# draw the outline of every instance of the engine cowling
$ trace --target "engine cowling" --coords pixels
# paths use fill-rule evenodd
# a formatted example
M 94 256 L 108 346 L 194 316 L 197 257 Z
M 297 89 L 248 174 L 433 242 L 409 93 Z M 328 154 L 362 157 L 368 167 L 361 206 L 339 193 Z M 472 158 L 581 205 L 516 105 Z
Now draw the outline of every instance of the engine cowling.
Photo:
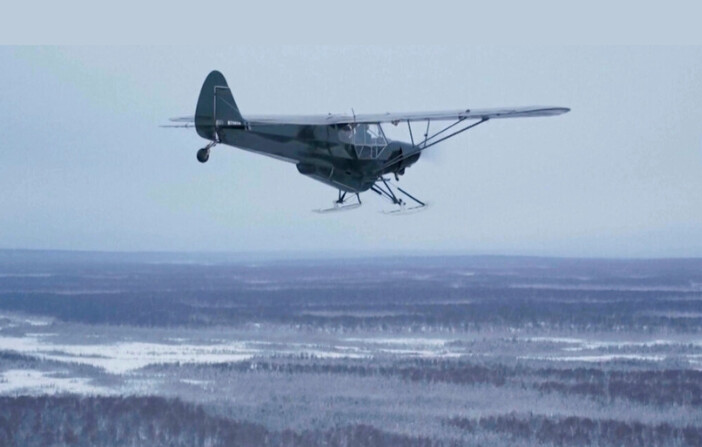
M 390 154 L 387 160 L 388 164 L 396 160 L 396 161 L 388 166 L 384 171 L 384 173 L 396 173 L 399 175 L 403 175 L 406 168 L 407 168 L 418 161 L 421 155 L 421 153 L 416 146 L 400 142 L 391 142 L 386 149 Z

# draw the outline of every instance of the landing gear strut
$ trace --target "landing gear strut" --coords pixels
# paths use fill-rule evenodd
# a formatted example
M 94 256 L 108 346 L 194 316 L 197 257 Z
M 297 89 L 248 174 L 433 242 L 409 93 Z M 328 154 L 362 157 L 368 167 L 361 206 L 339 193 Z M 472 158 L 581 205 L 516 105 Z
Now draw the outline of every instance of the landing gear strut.
M 406 214 L 412 212 L 423 210 L 427 207 L 427 203 L 423 202 L 398 186 L 397 185 L 393 185 L 386 179 L 380 176 L 379 179 L 371 188 L 371 190 L 391 201 L 393 204 L 399 207 L 390 211 L 386 211 L 385 214 Z M 401 194 L 414 202 L 414 204 L 409 204 L 399 196 Z M 397 190 L 397 194 L 393 189 L 393 188 Z
M 208 161 L 209 159 L 210 153 L 210 149 L 216 145 L 217 143 L 214 140 L 205 147 L 197 151 L 197 159 L 200 163 L 204 163 Z
M 331 208 L 314 210 L 315 212 L 320 213 L 326 213 L 340 211 L 351 210 L 360 207 L 362 204 L 360 197 L 358 193 L 353 193 L 353 195 L 347 193 L 340 190 L 339 191 L 337 200 L 333 202 L 333 207 Z

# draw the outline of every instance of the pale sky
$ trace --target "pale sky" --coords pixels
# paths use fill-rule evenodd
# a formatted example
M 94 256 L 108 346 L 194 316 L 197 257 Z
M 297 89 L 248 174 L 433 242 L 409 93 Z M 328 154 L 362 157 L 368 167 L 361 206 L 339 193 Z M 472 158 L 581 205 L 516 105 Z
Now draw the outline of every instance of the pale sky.
M 0 48 L 0 248 L 107 250 L 162 250 L 307 253 L 357 251 L 372 253 L 425 250 L 470 253 L 582 256 L 702 256 L 702 47 L 636 47 L 310 46 L 196 47 Z M 363 194 L 364 206 L 356 211 L 320 216 L 310 210 L 330 205 L 337 191 L 299 174 L 294 165 L 224 146 L 216 147 L 206 165 L 197 163 L 194 152 L 206 143 L 191 129 L 159 129 L 169 117 L 193 114 L 201 83 L 212 68 L 224 73 L 243 114 L 289 114 L 394 112 L 506 106 L 546 105 L 571 107 L 571 113 L 558 117 L 492 121 L 430 150 L 434 152 L 409 169 L 399 184 L 431 205 L 427 212 L 393 218 L 379 212 L 390 207 L 373 193 Z

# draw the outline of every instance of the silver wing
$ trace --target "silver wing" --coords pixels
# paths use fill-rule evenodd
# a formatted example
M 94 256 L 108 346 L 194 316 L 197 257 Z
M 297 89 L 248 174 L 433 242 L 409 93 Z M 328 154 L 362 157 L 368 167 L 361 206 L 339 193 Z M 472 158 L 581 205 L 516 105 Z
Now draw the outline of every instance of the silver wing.
M 569 112 L 570 108 L 543 106 L 530 106 L 526 107 L 484 109 L 464 109 L 447 111 L 396 113 L 348 115 L 342 114 L 312 115 L 255 115 L 245 116 L 244 119 L 251 124 L 281 124 L 304 125 L 338 125 L 354 123 L 374 124 L 425 121 L 448 121 L 481 120 L 504 118 L 533 117 L 544 117 L 558 115 Z M 189 124 L 194 123 L 194 116 L 186 117 L 170 118 L 172 122 L 185 124 L 177 127 L 185 127 Z

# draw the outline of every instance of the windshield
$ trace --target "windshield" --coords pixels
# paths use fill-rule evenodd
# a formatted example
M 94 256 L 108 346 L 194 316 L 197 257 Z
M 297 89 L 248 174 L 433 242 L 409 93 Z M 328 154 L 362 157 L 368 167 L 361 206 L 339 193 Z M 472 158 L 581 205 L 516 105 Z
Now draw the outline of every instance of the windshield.
M 383 134 L 382 130 L 378 124 L 367 124 L 349 124 L 343 127 L 339 133 L 339 137 L 342 142 L 358 146 L 366 146 L 383 147 L 387 145 L 387 142 Z

